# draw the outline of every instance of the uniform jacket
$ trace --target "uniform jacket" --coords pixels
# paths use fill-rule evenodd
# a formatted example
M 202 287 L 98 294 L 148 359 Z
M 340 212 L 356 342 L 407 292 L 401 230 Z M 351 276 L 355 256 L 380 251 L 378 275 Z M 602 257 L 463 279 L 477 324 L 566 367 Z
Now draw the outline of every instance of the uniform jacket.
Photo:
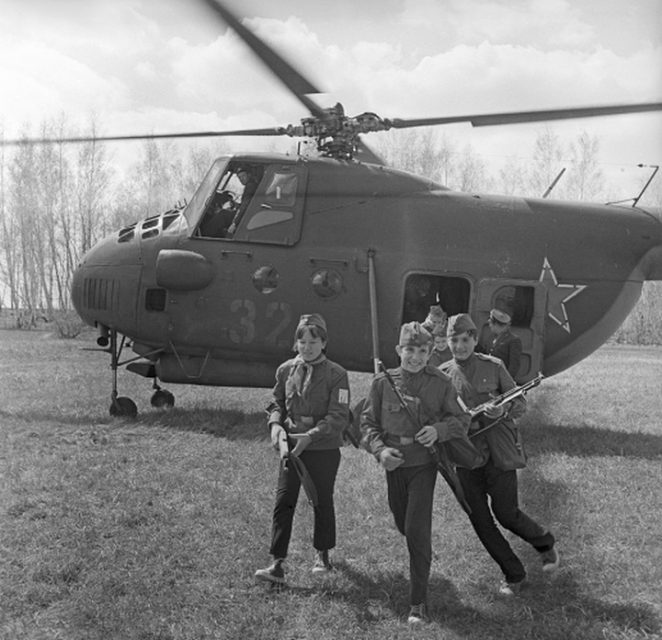
M 445 362 L 453 358 L 450 349 L 448 348 L 441 350 L 434 348 L 431 353 L 430 357 L 427 364 L 433 367 L 438 367 Z
M 513 388 L 515 383 L 502 361 L 495 357 L 479 353 L 475 353 L 465 361 L 459 362 L 452 360 L 441 365 L 441 370 L 448 374 L 457 392 L 468 407 L 474 407 Z M 526 466 L 526 458 L 521 441 L 519 431 L 514 421 L 526 412 L 526 401 L 522 395 L 511 402 L 506 417 L 485 433 L 472 438 L 473 445 L 490 458 L 496 467 L 505 470 L 517 469 Z M 485 416 L 471 423 L 470 433 L 490 424 L 493 421 Z
M 517 376 L 520 366 L 522 350 L 522 341 L 508 329 L 496 337 L 487 351 L 488 354 L 501 359 L 504 363 L 510 375 L 514 378 Z
M 380 452 L 388 446 L 397 449 L 404 454 L 404 466 L 416 466 L 430 463 L 432 459 L 428 450 L 417 442 L 402 444 L 400 437 L 412 439 L 423 426 L 431 425 L 435 427 L 441 442 L 457 437 L 466 437 L 470 420 L 457 403 L 457 395 L 448 377 L 437 369 L 428 365 L 420 372 L 412 374 L 399 368 L 389 371 L 406 402 L 418 419 L 418 425 L 414 425 L 383 373 L 375 376 L 361 415 L 360 426 L 364 447 L 379 459 Z
M 309 387 L 302 397 L 291 382 L 290 374 L 296 365 L 296 360 L 292 358 L 279 366 L 276 372 L 276 381 L 273 391 L 273 400 L 267 410 L 269 414 L 268 423 L 276 423 L 287 426 L 291 433 L 305 433 L 312 438 L 307 450 L 319 450 L 339 448 L 343 443 L 343 432 L 349 421 L 349 386 L 347 372 L 343 367 L 327 359 L 314 365 Z

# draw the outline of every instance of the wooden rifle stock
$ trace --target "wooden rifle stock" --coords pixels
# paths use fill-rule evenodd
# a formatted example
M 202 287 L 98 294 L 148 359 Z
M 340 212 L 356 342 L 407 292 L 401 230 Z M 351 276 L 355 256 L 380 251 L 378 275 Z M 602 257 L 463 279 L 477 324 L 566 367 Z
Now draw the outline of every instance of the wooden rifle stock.
M 306 494 L 309 503 L 314 507 L 318 507 L 318 495 L 314 484 L 304 463 L 298 457 L 291 454 L 290 444 L 289 440 L 287 427 L 281 424 L 283 432 L 278 442 L 278 447 L 282 466 L 285 472 L 289 472 L 293 469 L 298 476 Z

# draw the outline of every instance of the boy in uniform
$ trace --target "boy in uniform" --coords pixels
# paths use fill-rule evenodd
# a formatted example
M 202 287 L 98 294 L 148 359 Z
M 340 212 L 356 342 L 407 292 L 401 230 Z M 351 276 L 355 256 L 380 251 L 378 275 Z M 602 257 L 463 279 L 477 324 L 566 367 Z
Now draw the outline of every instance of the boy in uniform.
M 426 621 L 426 601 L 432 553 L 431 544 L 431 532 L 433 497 L 437 474 L 437 468 L 429 449 L 433 444 L 457 437 L 466 437 L 469 421 L 468 415 L 458 405 L 456 392 L 447 376 L 427 364 L 432 345 L 432 336 L 419 322 L 410 322 L 402 326 L 396 350 L 400 359 L 400 367 L 389 372 L 401 396 L 417 420 L 417 425 L 403 407 L 386 374 L 378 374 L 374 379 L 360 419 L 363 444 L 376 458 L 386 471 L 388 503 L 398 530 L 405 536 L 409 554 L 410 582 L 410 611 L 408 622 L 412 625 Z
M 491 409 L 471 425 L 470 433 L 494 424 L 483 433 L 474 437 L 471 442 L 485 455 L 486 463 L 478 468 L 466 469 L 458 467 L 457 472 L 471 510 L 470 520 L 482 544 L 501 569 L 505 578 L 499 588 L 500 595 L 511 596 L 519 592 L 527 574 L 523 565 L 495 524 L 493 515 L 501 525 L 533 546 L 540 554 L 543 572 L 555 571 L 559 564 L 559 556 L 554 546 L 555 540 L 552 534 L 519 509 L 516 469 L 526 467 L 526 460 L 514 420 L 522 416 L 526 409 L 526 400 L 521 396 L 504 406 Z M 458 314 L 449 319 L 447 335 L 454 359 L 441 365 L 441 370 L 448 374 L 460 397 L 469 408 L 474 407 L 517 386 L 501 360 L 492 356 L 476 353 L 477 329 L 469 314 Z

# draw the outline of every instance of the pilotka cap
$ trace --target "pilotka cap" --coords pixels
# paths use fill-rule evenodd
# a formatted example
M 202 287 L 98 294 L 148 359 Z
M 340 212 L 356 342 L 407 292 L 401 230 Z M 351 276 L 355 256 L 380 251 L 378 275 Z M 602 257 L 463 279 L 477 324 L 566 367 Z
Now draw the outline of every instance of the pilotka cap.
M 402 347 L 409 346 L 426 346 L 432 342 L 433 338 L 429 331 L 419 322 L 410 322 L 402 325 L 398 344 Z
M 477 331 L 476 325 L 469 314 L 464 313 L 451 316 L 449 319 L 447 327 L 447 337 L 456 336 L 471 330 Z
M 327 328 L 326 323 L 324 319 L 321 315 L 317 313 L 312 314 L 307 314 L 301 315 L 297 327 L 297 331 L 303 327 L 309 326 L 313 326 L 317 327 L 321 329 L 327 334 Z
M 507 313 L 498 309 L 492 309 L 490 312 L 490 319 L 502 324 L 509 324 L 511 321 L 511 316 Z

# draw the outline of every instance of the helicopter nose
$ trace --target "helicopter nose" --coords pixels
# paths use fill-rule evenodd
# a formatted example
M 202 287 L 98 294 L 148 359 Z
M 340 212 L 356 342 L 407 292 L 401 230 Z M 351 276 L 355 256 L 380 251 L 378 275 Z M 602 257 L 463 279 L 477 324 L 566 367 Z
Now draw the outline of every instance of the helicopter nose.
M 134 242 L 123 242 L 114 235 L 100 241 L 85 254 L 72 279 L 71 297 L 73 305 L 80 317 L 89 325 L 113 328 L 121 328 L 125 331 L 130 331 L 136 321 L 135 304 L 139 290 L 142 267 L 139 244 Z

